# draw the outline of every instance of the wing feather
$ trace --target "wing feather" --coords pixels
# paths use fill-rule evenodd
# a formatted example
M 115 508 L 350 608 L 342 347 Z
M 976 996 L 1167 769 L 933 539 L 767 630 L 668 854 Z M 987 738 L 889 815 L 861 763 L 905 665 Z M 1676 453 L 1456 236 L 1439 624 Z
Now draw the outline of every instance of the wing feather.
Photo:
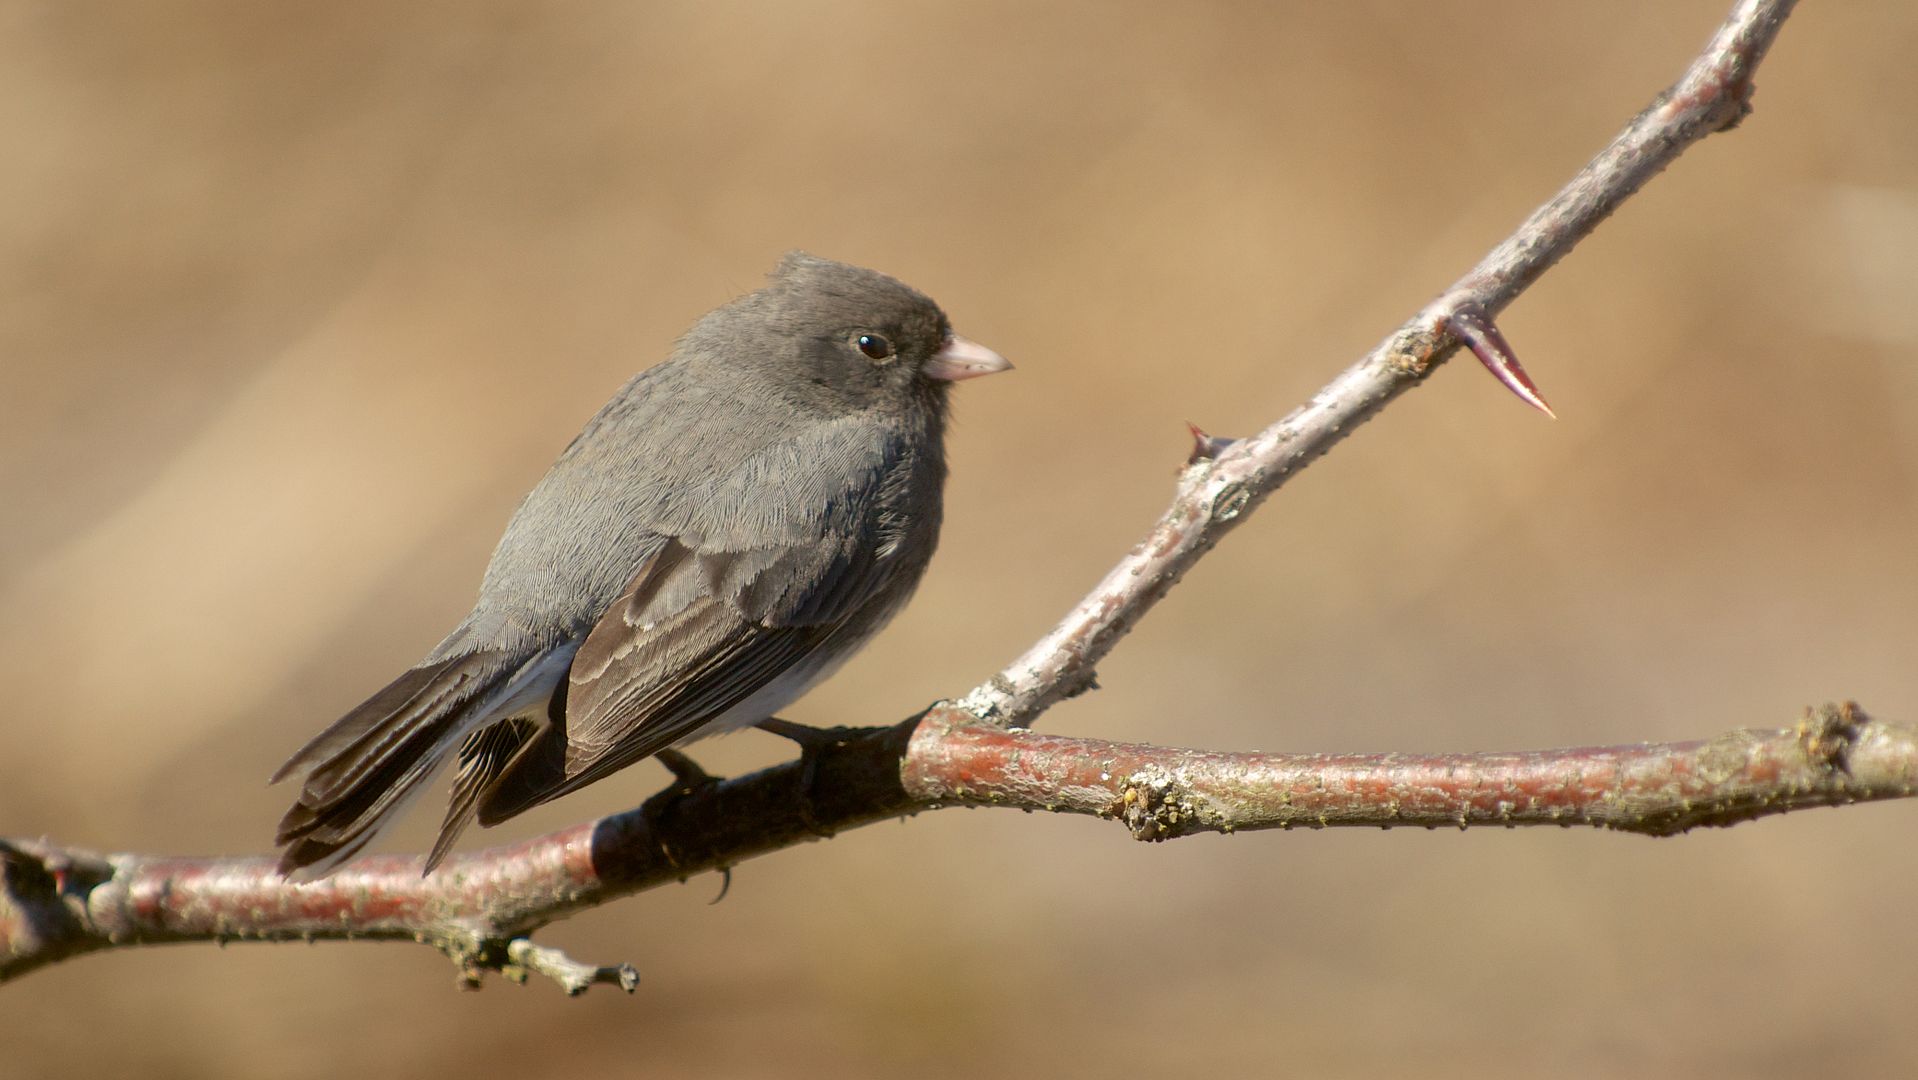
M 591 783 L 678 742 L 763 689 L 825 646 L 860 609 L 844 604 L 818 604 L 760 584 L 762 578 L 788 575 L 795 560 L 761 550 L 731 557 L 724 553 L 695 553 L 675 540 L 660 550 L 595 625 L 573 659 L 565 713 L 528 742 L 479 798 L 478 819 L 487 826 Z M 825 616 L 803 624 L 771 625 L 742 611 L 742 598 L 763 609 Z

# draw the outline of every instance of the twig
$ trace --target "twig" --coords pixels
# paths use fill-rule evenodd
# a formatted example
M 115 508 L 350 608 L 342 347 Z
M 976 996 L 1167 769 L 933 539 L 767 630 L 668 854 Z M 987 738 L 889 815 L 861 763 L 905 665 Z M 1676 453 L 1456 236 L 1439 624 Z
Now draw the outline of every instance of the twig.
M 1462 278 L 1297 410 L 1254 436 L 1238 441 L 1211 457 L 1197 453 L 1180 478 L 1176 498 L 1154 527 L 1055 628 L 959 703 L 982 720 L 1013 727 L 1028 725 L 1047 708 L 1088 688 L 1095 666 L 1131 628 L 1211 547 L 1274 491 L 1405 391 L 1421 382 L 1460 345 L 1451 324 L 1464 311 L 1496 330 L 1490 320 L 1638 189 L 1696 141 L 1733 126 L 1749 112 L 1753 74 L 1793 5 L 1792 0 L 1742 0 L 1677 83 L 1661 95 L 1555 196 Z

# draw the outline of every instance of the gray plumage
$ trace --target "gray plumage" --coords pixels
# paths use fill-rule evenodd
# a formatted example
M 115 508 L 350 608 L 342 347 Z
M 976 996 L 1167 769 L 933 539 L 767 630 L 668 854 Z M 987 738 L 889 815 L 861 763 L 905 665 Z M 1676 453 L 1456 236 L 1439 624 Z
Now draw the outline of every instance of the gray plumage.
M 927 297 L 877 272 L 796 253 L 776 267 L 767 287 L 711 312 L 687 333 L 670 359 L 636 376 L 595 416 L 521 504 L 494 553 L 473 611 L 426 659 L 305 745 L 273 778 L 307 769 L 298 799 L 279 825 L 283 872 L 316 877 L 357 852 L 456 750 L 459 764 L 446 819 L 426 867 L 438 864 L 469 820 L 492 825 L 683 741 L 763 721 L 845 660 L 905 604 L 937 545 L 945 471 L 943 440 L 949 382 L 1008 367 L 996 354 L 953 336 L 945 316 Z

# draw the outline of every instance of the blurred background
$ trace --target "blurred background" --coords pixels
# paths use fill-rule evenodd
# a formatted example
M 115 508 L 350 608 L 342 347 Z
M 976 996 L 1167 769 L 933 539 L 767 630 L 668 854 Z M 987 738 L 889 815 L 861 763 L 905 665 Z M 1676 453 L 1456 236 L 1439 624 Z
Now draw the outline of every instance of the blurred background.
M 807 723 L 886 723 L 981 680 L 1047 628 L 1157 515 L 1188 447 L 1183 421 L 1244 434 L 1287 412 L 1474 262 L 1677 74 L 1725 13 L 1726 0 L 1602 4 L 1002 3 L 48 2 L 0 4 L 0 670 L 11 715 L 0 750 L 0 831 L 116 851 L 259 853 L 289 795 L 263 780 L 306 737 L 421 656 L 465 611 L 498 531 L 520 496 L 612 389 L 795 246 L 884 269 L 921 287 L 1019 371 L 959 389 L 944 548 L 914 606 L 860 660 L 784 715 Z M 935 813 L 744 864 L 722 904 L 712 875 L 599 909 L 542 934 L 582 958 L 640 966 L 641 991 L 565 1000 L 549 983 L 460 994 L 439 955 L 410 945 L 180 947 L 85 957 L 0 989 L 8 1077 L 324 1077 L 407 1073 L 770 1077 L 1189 1074 L 1781 1076 L 1902 1073 L 1918 1053 L 1913 804 L 1810 813 L 1662 842 L 1589 831 L 1272 833 L 1141 846 L 1107 822 L 979 811 Z M 1453 364 L 1302 476 L 1206 561 L 1101 667 L 1103 689 L 1047 714 L 1050 731 L 1231 749 L 1445 751 L 1663 740 L 1792 723 L 1802 705 L 1843 697 L 1907 722 L 1918 705 L 1918 303 L 1918 7 L 1891 1 L 1810 5 L 1785 28 L 1744 127 L 1695 149 L 1504 315 L 1502 325 L 1563 420 L 1530 413 L 1468 360 Z M 665 776 L 650 763 L 467 843 L 520 838 L 639 802 Z M 786 742 L 752 732 L 699 748 L 708 768 L 732 774 L 788 756 Z M 439 811 L 420 806 L 387 847 L 423 848 Z

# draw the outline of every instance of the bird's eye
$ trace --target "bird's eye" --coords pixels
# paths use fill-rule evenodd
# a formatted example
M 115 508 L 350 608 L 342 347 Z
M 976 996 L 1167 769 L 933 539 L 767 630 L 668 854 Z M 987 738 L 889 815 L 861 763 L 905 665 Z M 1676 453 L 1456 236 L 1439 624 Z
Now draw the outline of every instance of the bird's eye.
M 855 346 L 870 360 L 878 361 L 890 358 L 894 353 L 893 345 L 887 338 L 875 334 L 866 333 L 856 336 Z

